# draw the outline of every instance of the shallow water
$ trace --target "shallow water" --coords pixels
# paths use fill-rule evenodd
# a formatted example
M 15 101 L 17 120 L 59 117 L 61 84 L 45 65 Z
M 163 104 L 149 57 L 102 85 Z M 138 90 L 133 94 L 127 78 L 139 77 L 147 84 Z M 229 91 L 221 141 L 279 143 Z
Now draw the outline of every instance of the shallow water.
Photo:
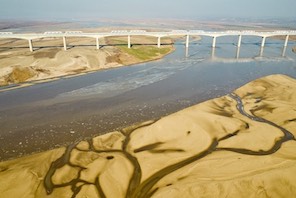
M 233 90 L 254 79 L 271 74 L 285 74 L 296 78 L 296 56 L 290 48 L 296 43 L 290 42 L 288 47 L 284 50 L 282 41 L 267 39 L 265 48 L 261 49 L 260 45 L 261 39 L 254 37 L 244 37 L 239 52 L 236 45 L 237 37 L 222 37 L 217 39 L 217 47 L 213 50 L 211 46 L 211 39 L 206 37 L 199 41 L 192 41 L 187 53 L 183 42 L 177 43 L 175 52 L 158 61 L 102 71 L 71 78 L 65 78 L 55 81 L 0 93 L 0 160 L 11 158 L 72 143 L 76 141 L 100 134 L 141 121 L 158 118 L 202 101 L 229 93 Z

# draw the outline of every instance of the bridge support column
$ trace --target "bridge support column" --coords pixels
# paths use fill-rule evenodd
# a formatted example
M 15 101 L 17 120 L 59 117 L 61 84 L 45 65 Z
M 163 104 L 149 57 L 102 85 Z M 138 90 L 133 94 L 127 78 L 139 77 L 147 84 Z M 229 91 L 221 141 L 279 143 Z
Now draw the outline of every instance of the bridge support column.
M 261 47 L 264 47 L 265 45 L 266 37 L 262 37 Z
M 64 50 L 66 51 L 67 50 L 66 37 L 64 35 L 63 40 Z
M 216 46 L 216 37 L 214 36 L 213 38 L 212 47 L 215 48 Z
M 264 47 L 261 47 L 260 50 L 259 57 L 262 57 L 264 52 Z
M 285 47 L 287 47 L 289 39 L 289 35 L 286 35 L 284 46 Z
M 287 46 L 284 46 L 282 52 L 282 57 L 284 57 L 286 53 Z
M 99 41 L 99 37 L 96 37 L 96 49 L 100 49 Z
M 158 43 L 157 44 L 158 48 L 160 48 L 161 42 L 160 43 L 161 37 L 158 37 Z
M 241 45 L 242 35 L 239 35 L 238 40 L 237 48 L 238 46 L 238 49 Z
M 188 34 L 186 37 L 186 48 L 190 47 L 189 46 L 189 40 L 190 38 Z
M 131 38 L 129 34 L 128 37 L 128 48 L 131 48 Z
M 215 59 L 215 47 L 212 47 L 211 55 L 211 59 Z
M 31 52 L 33 52 L 33 48 L 32 39 L 30 39 L 28 40 L 29 46 L 29 48 Z
M 189 57 L 189 48 L 187 46 L 185 49 L 185 56 L 186 58 Z
M 236 55 L 236 59 L 239 59 L 240 55 L 240 47 L 237 47 Z

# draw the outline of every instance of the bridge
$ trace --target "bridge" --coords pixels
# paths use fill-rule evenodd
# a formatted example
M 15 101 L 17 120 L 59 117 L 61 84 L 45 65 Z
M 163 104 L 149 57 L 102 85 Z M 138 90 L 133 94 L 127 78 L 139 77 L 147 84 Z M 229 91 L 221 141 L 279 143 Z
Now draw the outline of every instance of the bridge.
M 35 51 L 34 50 L 33 45 L 33 39 L 50 38 L 61 38 L 63 41 L 63 46 L 64 50 L 67 50 L 67 43 L 66 38 L 75 37 L 83 37 L 94 38 L 96 41 L 96 49 L 100 49 L 99 39 L 109 37 L 117 37 L 115 36 L 127 37 L 127 44 L 128 48 L 131 48 L 131 36 L 149 36 L 157 38 L 157 45 L 159 49 L 161 45 L 161 38 L 166 37 L 181 36 L 186 38 L 185 46 L 188 48 L 190 43 L 190 36 L 203 36 L 212 37 L 212 47 L 215 48 L 218 37 L 229 36 L 234 36 L 238 37 L 237 46 L 240 47 L 241 45 L 243 35 L 244 36 L 256 36 L 262 38 L 261 47 L 265 47 L 266 38 L 270 37 L 279 36 L 285 36 L 284 47 L 288 46 L 289 37 L 296 35 L 296 30 L 286 30 L 264 31 L 247 30 L 241 31 L 232 30 L 226 31 L 214 31 L 192 30 L 175 30 L 164 32 L 150 32 L 143 30 L 115 30 L 110 32 L 94 33 L 87 33 L 80 31 L 68 31 L 64 32 L 58 31 L 52 31 L 41 33 L 22 33 L 4 32 L 0 32 L 0 39 L 23 39 L 28 41 L 28 45 L 31 52 Z

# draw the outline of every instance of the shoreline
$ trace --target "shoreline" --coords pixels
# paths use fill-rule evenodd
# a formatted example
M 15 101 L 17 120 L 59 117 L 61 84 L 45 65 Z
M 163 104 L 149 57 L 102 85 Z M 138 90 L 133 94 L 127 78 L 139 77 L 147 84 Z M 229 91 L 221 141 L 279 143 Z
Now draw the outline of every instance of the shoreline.
M 296 94 L 296 79 L 283 75 L 271 75 L 250 82 L 228 95 L 206 101 L 153 121 L 145 122 L 89 139 L 83 140 L 67 147 L 60 148 L 11 160 L 0 162 L 0 193 L 7 196 L 31 195 L 46 196 L 63 196 L 104 195 L 108 197 L 130 197 L 147 196 L 151 197 L 180 196 L 194 197 L 197 193 L 212 196 L 227 194 L 231 197 L 236 197 L 244 193 L 250 195 L 259 195 L 261 187 L 270 189 L 267 193 L 275 194 L 279 188 L 286 197 L 296 194 L 295 187 L 295 178 L 292 173 L 296 170 L 295 161 L 295 147 L 296 125 L 293 108 L 295 104 Z M 77 181 L 82 182 L 81 187 L 74 192 L 78 184 Z

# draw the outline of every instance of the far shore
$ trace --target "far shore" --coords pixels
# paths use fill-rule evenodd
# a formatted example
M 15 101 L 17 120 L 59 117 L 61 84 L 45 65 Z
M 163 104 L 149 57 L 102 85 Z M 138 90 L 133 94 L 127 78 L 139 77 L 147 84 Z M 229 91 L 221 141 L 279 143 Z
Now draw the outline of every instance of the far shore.
M 56 79 L 67 76 L 74 76 L 105 69 L 131 65 L 160 59 L 174 51 L 173 39 L 169 38 L 164 38 L 161 40 L 162 44 L 160 48 L 157 47 L 157 39 L 153 37 L 136 37 L 132 37 L 132 48 L 128 50 L 126 37 L 113 37 L 100 40 L 101 49 L 95 49 L 95 40 L 88 38 L 71 38 L 67 39 L 69 47 L 66 52 L 62 48 L 60 39 L 45 38 L 34 41 L 34 46 L 36 50 L 33 53 L 28 50 L 26 41 L 15 39 L 8 39 L 0 40 L 0 86 L 4 86 L 26 82 L 35 83 Z

